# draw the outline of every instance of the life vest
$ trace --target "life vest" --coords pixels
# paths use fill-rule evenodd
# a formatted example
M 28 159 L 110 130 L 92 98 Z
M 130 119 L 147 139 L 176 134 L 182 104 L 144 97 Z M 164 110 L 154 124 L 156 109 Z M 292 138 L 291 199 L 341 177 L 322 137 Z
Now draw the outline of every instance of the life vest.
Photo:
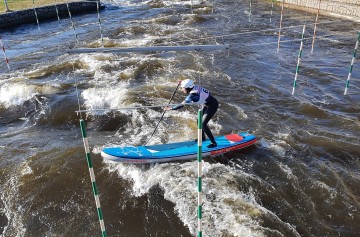
M 190 94 L 199 94 L 199 101 L 195 102 L 193 100 L 193 103 L 200 104 L 204 104 L 206 103 L 206 99 L 210 96 L 210 92 L 206 89 L 200 86 L 196 85 L 191 91 Z

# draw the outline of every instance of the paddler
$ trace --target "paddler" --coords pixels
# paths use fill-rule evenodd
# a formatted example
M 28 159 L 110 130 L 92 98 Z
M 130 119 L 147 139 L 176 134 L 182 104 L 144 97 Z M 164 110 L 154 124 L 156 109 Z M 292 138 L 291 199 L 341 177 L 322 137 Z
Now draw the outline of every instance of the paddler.
M 212 133 L 207 124 L 217 111 L 218 107 L 218 102 L 216 98 L 212 96 L 208 90 L 198 85 L 194 85 L 194 81 L 190 79 L 186 79 L 181 82 L 181 89 L 187 96 L 183 102 L 179 105 L 172 107 L 165 107 L 165 110 L 176 110 L 184 107 L 184 104 L 189 104 L 194 103 L 199 104 L 203 104 L 202 115 L 203 113 L 202 122 L 203 127 L 202 132 L 203 132 L 202 139 L 205 140 L 205 134 L 210 139 L 211 143 L 206 147 L 211 148 L 218 146 Z

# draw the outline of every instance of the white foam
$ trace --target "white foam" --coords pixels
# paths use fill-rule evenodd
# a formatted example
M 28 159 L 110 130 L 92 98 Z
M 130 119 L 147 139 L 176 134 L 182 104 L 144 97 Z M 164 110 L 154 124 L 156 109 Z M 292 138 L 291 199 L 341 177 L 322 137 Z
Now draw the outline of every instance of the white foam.
M 268 148 L 272 150 L 278 155 L 282 157 L 284 157 L 286 154 L 286 149 L 280 145 L 284 145 L 285 142 L 281 140 L 275 142 L 266 141 L 263 137 L 260 141 L 261 146 L 265 148 Z
M 238 113 L 238 116 L 244 119 L 247 119 L 248 117 L 244 110 L 239 106 L 231 103 L 227 103 L 228 105 L 236 109 Z
M 18 191 L 19 183 L 18 177 L 14 176 L 8 179 L 4 185 L 4 189 L 0 193 L 0 198 L 4 204 L 4 208 L 3 212 L 4 212 L 9 224 L 4 227 L 3 234 L 4 237 L 9 233 L 16 232 L 16 236 L 25 236 L 26 229 L 23 223 L 22 216 L 21 207 L 16 201 L 19 195 L 19 189 Z
M 244 193 L 238 190 L 236 186 L 236 178 L 239 174 L 227 167 L 220 164 L 210 164 L 205 162 L 204 165 L 207 171 L 204 175 L 203 184 L 203 232 L 205 236 L 221 236 L 227 233 L 231 236 L 264 236 L 256 220 L 262 212 L 261 207 L 256 201 L 255 197 L 252 192 L 248 193 Z M 151 187 L 158 185 L 164 189 L 164 197 L 175 204 L 175 209 L 179 217 L 188 228 L 193 235 L 195 235 L 197 226 L 197 207 L 196 203 L 197 197 L 197 188 L 196 184 L 197 176 L 196 162 L 157 164 L 152 168 L 148 170 L 142 170 L 138 166 L 114 163 L 109 161 L 104 161 L 108 163 L 108 167 L 111 172 L 117 172 L 120 177 L 133 181 L 132 191 L 134 196 L 141 196 L 149 192 Z M 234 183 L 234 185 L 229 185 L 229 183 Z
M 291 133 L 285 133 L 277 132 L 279 133 L 275 134 L 275 136 L 281 139 L 287 139 L 290 134 Z
M 21 175 L 25 175 L 33 173 L 33 171 L 27 162 L 25 161 L 24 165 L 23 166 L 21 172 L 20 170 Z
M 12 106 L 20 105 L 24 102 L 30 99 L 36 95 L 37 94 L 36 87 L 31 85 L 19 84 L 20 83 L 14 84 L 10 84 L 6 83 L 0 87 L 0 103 L 4 105 L 6 109 Z
M 192 0 L 194 1 L 162 1 L 162 3 L 166 6 L 171 6 L 176 4 L 177 5 L 184 5 L 186 6 L 194 4 L 195 6 L 195 4 L 199 4 L 202 2 L 200 1 Z
M 299 180 L 296 178 L 298 177 L 294 175 L 290 167 L 289 167 L 285 164 L 281 163 L 277 163 L 283 172 L 286 173 L 288 179 L 290 179 L 295 181 Z
M 87 109 L 96 109 L 107 108 L 112 109 L 119 108 L 123 106 L 123 102 L 126 98 L 126 94 L 128 90 L 127 88 L 128 84 L 126 83 L 119 83 L 116 87 L 104 88 L 106 87 L 97 88 L 95 87 L 84 90 L 81 94 L 81 95 L 85 101 L 85 105 Z
M 49 94 L 53 93 L 57 91 L 57 89 L 49 85 L 40 85 L 42 86 L 34 85 L 30 85 L 23 83 L 6 83 L 0 86 L 0 105 L 2 105 L 6 108 L 8 108 L 12 106 L 16 106 L 21 105 L 26 101 L 32 99 L 35 95 L 40 94 Z

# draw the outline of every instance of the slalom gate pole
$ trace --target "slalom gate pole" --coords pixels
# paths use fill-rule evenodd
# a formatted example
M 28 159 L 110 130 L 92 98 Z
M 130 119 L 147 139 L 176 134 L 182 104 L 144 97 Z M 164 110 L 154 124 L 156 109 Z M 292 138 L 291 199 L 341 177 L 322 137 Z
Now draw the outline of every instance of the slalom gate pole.
M 199 109 L 198 112 L 198 153 L 197 157 L 198 161 L 198 233 L 197 237 L 202 237 L 202 109 Z
M 77 43 L 79 43 L 77 34 L 75 28 L 74 22 L 73 22 L 71 13 L 70 11 L 68 2 L 66 2 L 66 4 L 68 12 L 72 27 L 74 33 Z
M 284 2 L 286 0 L 283 0 L 282 3 L 281 13 L 280 22 L 279 30 L 278 35 L 278 42 L 277 53 L 279 52 L 280 44 L 281 34 L 282 22 L 283 18 Z
M 99 8 L 100 2 L 99 4 L 100 0 L 96 0 L 97 5 L 97 9 L 98 21 L 100 32 L 101 40 L 101 44 L 102 48 L 104 48 L 104 44 L 103 33 L 101 22 L 100 14 L 99 10 L 100 6 Z
M 40 29 L 38 17 L 37 12 L 35 6 L 35 0 L 33 0 L 33 8 L 35 15 L 38 28 L 39 31 L 42 31 Z
M 86 156 L 88 166 L 91 180 L 92 184 L 93 194 L 94 194 L 96 206 L 100 224 L 102 235 L 102 237 L 106 237 L 107 236 L 104 223 L 103 216 L 100 204 L 100 200 L 98 195 L 98 191 L 96 183 L 95 176 L 93 168 L 92 160 L 91 160 L 89 144 L 85 128 L 85 123 L 83 119 L 80 119 L 80 125 L 83 139 Z
M 6 55 L 5 48 L 3 44 L 1 38 L 1 34 L 0 36 L 0 45 L 2 49 L 6 64 L 7 64 L 8 70 L 10 70 L 9 62 L 7 56 Z
M 57 18 L 60 25 L 60 20 L 58 8 L 56 1 L 57 0 L 54 0 L 55 4 L 55 8 L 57 16 Z
M 249 5 L 249 22 L 251 22 L 251 18 L 252 12 L 251 13 L 252 7 L 252 1 L 250 0 Z
M 303 46 L 303 42 L 304 38 L 305 30 L 306 25 L 304 25 L 303 28 L 301 41 L 300 48 L 298 56 L 298 58 L 296 70 L 295 76 L 294 80 L 293 85 L 292 95 L 294 95 L 296 84 L 297 79 L 299 70 L 299 68 L 301 60 Z
M 353 67 L 355 60 L 360 40 L 360 30 L 359 32 L 358 38 L 357 40 L 354 51 L 353 56 L 351 63 L 351 65 L 349 71 L 348 77 L 346 83 L 345 92 L 344 90 L 344 95 L 348 94 L 347 93 L 350 82 L 351 75 L 352 73 Z
M 311 53 L 313 53 L 315 40 L 316 36 L 316 32 L 318 19 L 319 15 L 320 9 L 321 0 L 319 0 L 317 12 L 316 18 L 314 26 L 314 32 L 313 36 L 312 45 Z
M 271 4 L 272 3 L 271 5 L 271 9 L 270 22 L 272 21 L 273 9 L 274 4 L 274 0 L 272 0 Z

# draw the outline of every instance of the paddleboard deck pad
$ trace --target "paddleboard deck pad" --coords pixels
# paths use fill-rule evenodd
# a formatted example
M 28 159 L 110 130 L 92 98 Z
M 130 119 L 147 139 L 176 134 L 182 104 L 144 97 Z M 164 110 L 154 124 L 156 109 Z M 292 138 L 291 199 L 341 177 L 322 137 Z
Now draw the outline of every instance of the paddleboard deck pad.
M 185 142 L 181 142 L 157 145 L 143 146 L 133 146 L 125 147 L 117 146 L 104 148 L 101 153 L 102 157 L 109 160 L 126 163 L 156 163 L 183 160 L 197 159 L 198 143 L 195 141 L 187 141 Z M 252 145 L 256 142 L 256 138 L 254 135 L 244 132 L 241 133 L 215 137 L 217 144 L 217 146 L 213 148 L 206 148 L 211 143 L 207 138 L 202 145 L 202 157 L 221 154 L 227 152 L 241 149 Z

